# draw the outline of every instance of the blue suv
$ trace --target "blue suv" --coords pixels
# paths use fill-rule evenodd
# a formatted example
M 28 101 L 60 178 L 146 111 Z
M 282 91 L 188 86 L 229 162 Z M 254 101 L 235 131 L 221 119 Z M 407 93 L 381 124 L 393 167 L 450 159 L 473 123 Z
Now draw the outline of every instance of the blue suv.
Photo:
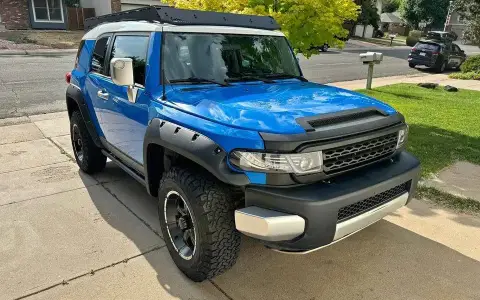
M 66 100 L 71 123 L 71 138 L 76 160 L 81 170 L 89 174 L 99 172 L 104 168 L 108 158 L 145 186 L 150 195 L 158 198 L 158 214 L 163 236 L 169 251 L 177 266 L 192 280 L 199 281 L 214 277 L 233 266 L 239 253 L 241 233 L 257 239 L 269 248 L 282 252 L 307 253 L 338 241 L 370 225 L 409 202 L 415 191 L 419 174 L 419 161 L 404 150 L 408 132 L 404 117 L 388 105 L 358 93 L 310 82 L 304 78 L 293 51 L 274 19 L 269 17 L 183 10 L 167 7 L 150 7 L 89 19 L 85 23 L 87 31 L 81 43 L 74 69 L 69 76 Z

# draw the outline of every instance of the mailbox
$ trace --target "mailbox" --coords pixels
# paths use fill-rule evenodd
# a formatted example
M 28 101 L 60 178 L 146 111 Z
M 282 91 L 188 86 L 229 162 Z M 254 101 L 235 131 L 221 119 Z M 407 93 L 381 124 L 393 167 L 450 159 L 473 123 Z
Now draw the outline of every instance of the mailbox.
M 372 52 L 369 52 L 365 53 L 361 53 L 360 56 L 360 61 L 366 64 L 371 63 L 377 63 L 377 64 L 383 61 L 383 55 L 382 53 Z

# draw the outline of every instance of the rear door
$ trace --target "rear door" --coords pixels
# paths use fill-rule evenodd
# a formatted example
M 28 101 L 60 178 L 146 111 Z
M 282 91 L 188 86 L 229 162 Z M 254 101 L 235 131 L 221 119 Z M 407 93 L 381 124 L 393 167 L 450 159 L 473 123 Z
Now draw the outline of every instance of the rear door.
M 106 89 L 107 70 L 106 68 L 107 62 L 106 58 L 107 52 L 111 42 L 112 36 L 110 33 L 99 37 L 96 41 L 92 56 L 90 63 L 90 69 L 86 77 L 85 83 L 86 95 L 90 98 L 93 108 L 94 113 L 98 122 L 99 135 L 104 136 L 105 129 L 102 116 L 107 106 L 108 97 L 108 93 Z
M 464 54 L 461 50 L 459 46 L 455 44 L 452 44 L 452 52 L 449 58 L 449 67 L 458 67 L 463 63 L 464 59 Z

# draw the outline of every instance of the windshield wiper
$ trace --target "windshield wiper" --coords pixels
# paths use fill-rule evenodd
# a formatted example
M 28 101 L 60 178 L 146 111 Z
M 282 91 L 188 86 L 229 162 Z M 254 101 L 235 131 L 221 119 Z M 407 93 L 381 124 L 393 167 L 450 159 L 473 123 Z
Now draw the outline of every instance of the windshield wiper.
M 226 79 L 227 82 L 235 81 L 252 80 L 261 81 L 265 83 L 275 83 L 273 80 L 259 76 L 249 75 L 242 75 L 238 76 Z
M 169 80 L 170 83 L 210 83 L 217 84 L 221 86 L 230 86 L 230 84 L 226 82 L 215 81 L 215 80 L 203 78 L 194 77 L 190 77 L 190 78 L 183 79 L 179 79 Z
M 294 74 L 282 73 L 276 73 L 272 74 L 265 74 L 265 77 L 270 78 L 278 78 L 276 79 L 283 78 L 292 78 L 297 79 L 303 82 L 308 82 L 308 80 L 302 76 L 292 75 Z

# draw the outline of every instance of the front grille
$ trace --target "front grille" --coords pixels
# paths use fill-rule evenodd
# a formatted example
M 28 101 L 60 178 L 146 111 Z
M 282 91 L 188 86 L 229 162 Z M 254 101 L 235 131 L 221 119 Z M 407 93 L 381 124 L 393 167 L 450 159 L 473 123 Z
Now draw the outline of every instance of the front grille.
M 406 182 L 402 184 L 376 195 L 366 199 L 344 207 L 339 210 L 337 219 L 337 223 L 345 221 L 373 209 L 386 203 L 398 197 L 408 191 L 409 186 L 411 182 Z
M 397 144 L 398 135 L 396 132 L 391 134 L 386 135 L 376 138 L 335 148 L 329 149 L 323 151 L 323 169 L 326 174 L 330 174 L 348 170 L 376 161 L 389 156 L 395 152 Z

